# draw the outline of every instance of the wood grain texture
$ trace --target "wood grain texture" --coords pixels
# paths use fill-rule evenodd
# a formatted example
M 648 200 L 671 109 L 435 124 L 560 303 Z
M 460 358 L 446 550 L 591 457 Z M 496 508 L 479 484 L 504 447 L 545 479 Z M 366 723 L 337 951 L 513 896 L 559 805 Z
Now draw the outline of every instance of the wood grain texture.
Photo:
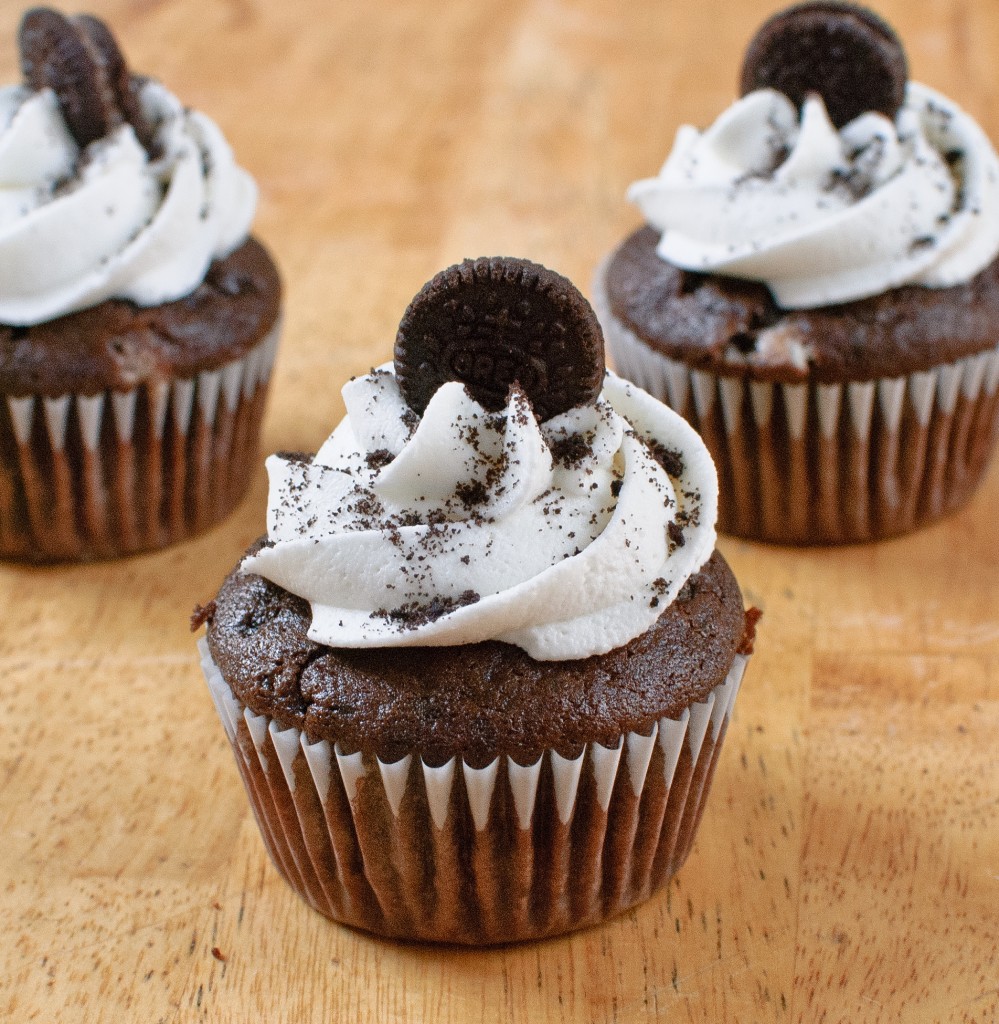
M 263 527 L 265 479 L 261 465 L 248 497 L 228 524 L 175 549 L 118 563 L 40 570 L 0 566 L 0 1021 L 23 1022 L 540 1022 L 987 1022 L 999 1019 L 999 552 L 999 468 L 966 510 L 912 537 L 865 547 L 796 552 L 724 539 L 720 545 L 765 619 L 691 859 L 663 895 L 596 930 L 534 945 L 475 953 L 385 943 L 330 924 L 293 897 L 268 863 L 200 674 L 186 620 Z M 541 260 L 586 286 L 599 259 L 639 218 L 622 198 L 627 183 L 658 168 L 680 121 L 707 122 L 732 99 L 743 45 L 774 2 L 709 0 L 484 0 L 463 4 L 214 0 L 94 0 L 93 9 L 112 23 L 135 67 L 160 77 L 185 101 L 214 115 L 262 187 L 257 231 L 273 249 L 286 279 L 286 327 L 262 447 L 313 450 L 344 412 L 338 390 L 347 377 L 389 357 L 396 324 L 409 299 L 436 270 L 465 256 L 505 253 Z M 915 77 L 953 95 L 999 139 L 999 6 L 989 0 L 885 0 L 880 9 L 903 33 Z M 0 0 L 0 80 L 14 80 L 18 5 Z

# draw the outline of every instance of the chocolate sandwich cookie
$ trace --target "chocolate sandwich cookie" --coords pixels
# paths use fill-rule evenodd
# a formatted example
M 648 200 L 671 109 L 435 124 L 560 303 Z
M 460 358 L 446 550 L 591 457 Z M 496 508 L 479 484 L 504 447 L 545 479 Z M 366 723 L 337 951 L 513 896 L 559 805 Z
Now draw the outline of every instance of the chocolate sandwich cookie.
M 55 92 L 70 132 L 81 147 L 105 136 L 125 121 L 130 123 L 148 150 L 152 144 L 152 130 L 141 115 L 132 78 L 125 60 L 111 32 L 101 20 L 86 14 L 69 17 L 49 8 L 34 8 L 25 13 L 20 26 L 19 39 L 22 72 L 26 85 L 35 90 L 50 88 Z
M 819 0 L 787 8 L 766 21 L 748 46 L 739 83 L 742 95 L 766 87 L 782 92 L 800 107 L 809 93 L 821 94 L 832 123 L 840 128 L 864 112 L 877 111 L 893 120 L 904 100 L 908 71 L 905 52 L 893 29 L 870 10 L 851 3 Z
M 496 411 L 505 405 L 511 386 L 519 383 L 541 421 L 580 405 L 593 402 L 600 390 L 604 372 L 602 333 L 594 312 L 580 292 L 565 277 L 527 260 L 495 257 L 469 260 L 440 272 L 416 295 L 401 320 L 395 345 L 395 370 L 402 393 L 413 410 L 421 414 L 434 393 L 445 381 L 461 381 L 482 406 Z

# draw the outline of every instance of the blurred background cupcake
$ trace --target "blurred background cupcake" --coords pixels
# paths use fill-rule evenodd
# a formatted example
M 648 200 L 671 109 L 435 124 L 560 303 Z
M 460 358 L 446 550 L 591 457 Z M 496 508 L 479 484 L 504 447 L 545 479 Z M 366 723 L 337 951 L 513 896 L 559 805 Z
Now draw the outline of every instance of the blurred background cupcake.
M 589 305 L 566 279 L 526 260 L 481 259 L 444 270 L 414 298 L 399 328 L 394 363 L 345 384 L 346 418 L 314 456 L 284 454 L 269 458 L 268 531 L 193 620 L 208 627 L 201 647 L 203 668 L 271 858 L 290 886 L 316 909 L 337 921 L 393 937 L 473 944 L 538 938 L 596 923 L 645 899 L 678 871 L 691 847 L 752 642 L 757 612 L 745 612 L 739 586 L 715 545 L 717 478 L 705 445 L 683 419 L 633 385 L 605 372 L 600 328 Z
M 243 494 L 253 465 L 266 391 L 278 336 L 281 287 L 275 266 L 264 247 L 249 235 L 258 192 L 212 120 L 183 106 L 161 83 L 132 75 L 107 27 L 95 18 L 33 8 L 22 19 L 19 41 L 24 84 L 0 89 L 0 450 L 0 556 L 38 562 L 104 557 L 161 547 L 210 526 L 229 513 Z
M 999 358 L 999 158 L 979 126 L 952 101 L 908 78 L 906 56 L 893 31 L 873 13 L 849 3 L 824 2 L 794 6 L 767 21 L 749 46 L 741 76 L 742 97 L 703 133 L 684 125 L 658 177 L 634 183 L 628 193 L 648 221 L 612 254 L 597 274 L 595 303 L 618 369 L 683 414 L 702 434 L 718 466 L 723 487 L 718 526 L 729 534 L 784 543 L 837 543 L 890 537 L 930 522 L 967 502 L 983 474 L 996 439 Z

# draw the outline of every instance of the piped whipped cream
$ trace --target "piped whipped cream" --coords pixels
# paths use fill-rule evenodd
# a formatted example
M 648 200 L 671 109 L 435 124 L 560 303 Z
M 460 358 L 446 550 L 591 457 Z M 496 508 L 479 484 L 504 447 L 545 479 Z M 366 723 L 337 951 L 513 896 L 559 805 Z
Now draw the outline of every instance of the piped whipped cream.
M 277 455 L 269 458 L 268 545 L 242 561 L 242 571 L 257 573 L 312 604 L 311 639 L 331 647 L 361 648 L 464 644 L 493 639 L 515 644 L 537 660 L 579 659 L 612 650 L 647 631 L 714 550 L 718 477 L 701 438 L 683 419 L 642 390 L 608 372 L 596 405 L 577 407 L 539 424 L 524 393 L 514 388 L 504 411 L 488 412 L 456 381 L 441 386 L 419 420 L 405 403 L 389 367 L 350 381 L 342 391 L 348 414 L 312 460 Z
M 810 308 L 867 297 L 907 283 L 941 288 L 968 281 L 999 254 L 999 156 L 980 127 L 954 103 L 924 85 L 908 83 L 905 102 L 894 122 L 878 113 L 865 113 L 837 131 L 830 121 L 820 95 L 809 96 L 800 113 L 784 95 L 772 90 L 756 90 L 736 102 L 703 134 L 690 126 L 680 127 L 672 151 L 658 177 L 633 183 L 628 193 L 650 224 L 662 231 L 658 254 L 682 268 L 765 282 L 782 308 Z
M 151 159 L 127 123 L 81 150 L 68 131 L 53 92 L 47 89 L 35 92 L 17 85 L 0 89 L 0 323 L 33 325 L 117 297 L 148 306 L 181 298 L 200 284 L 212 260 L 229 254 L 247 238 L 256 207 L 257 189 L 250 175 L 235 164 L 232 151 L 216 124 L 199 112 L 186 110 L 160 83 L 147 80 L 138 96 L 145 117 L 156 126 L 157 158 Z

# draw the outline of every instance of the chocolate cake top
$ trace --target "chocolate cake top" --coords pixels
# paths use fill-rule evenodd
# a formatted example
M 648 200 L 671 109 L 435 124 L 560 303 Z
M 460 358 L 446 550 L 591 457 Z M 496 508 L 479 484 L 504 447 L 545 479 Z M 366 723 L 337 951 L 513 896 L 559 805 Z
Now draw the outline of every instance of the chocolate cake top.
M 302 728 L 311 740 L 336 742 L 343 753 L 361 750 L 391 762 L 411 752 L 438 766 L 455 755 L 480 768 L 499 755 L 509 755 L 522 764 L 533 763 L 545 748 L 575 757 L 588 741 L 612 746 L 625 731 L 648 733 L 660 717 L 676 718 L 723 681 L 738 650 L 751 650 L 754 616 L 744 613 L 740 589 L 722 556 L 716 553 L 688 583 L 651 630 L 615 651 L 577 661 L 536 661 L 515 646 L 494 641 L 455 647 L 392 648 L 372 650 L 331 649 L 312 642 L 307 635 L 311 612 L 306 602 L 258 576 L 235 572 L 228 577 L 214 602 L 197 617 L 196 626 L 207 619 L 207 637 L 212 656 L 237 698 L 253 711 L 274 718 L 280 726 Z
M 764 284 L 683 270 L 662 259 L 655 251 L 660 234 L 648 225 L 633 232 L 612 255 L 604 278 L 610 312 L 644 341 L 671 358 L 720 375 L 793 382 L 809 379 L 831 383 L 903 376 L 994 348 L 999 317 L 999 259 L 966 283 L 941 290 L 909 285 L 861 300 L 807 310 L 781 310 Z
M 0 394 L 16 396 L 35 395 L 54 397 L 70 393 L 90 395 L 107 390 L 127 391 L 147 381 L 190 377 L 240 358 L 276 325 L 280 309 L 281 285 L 277 270 L 264 247 L 252 237 L 232 254 L 212 264 L 203 282 L 184 298 L 146 309 L 126 300 L 108 300 L 96 306 L 30 327 L 15 327 L 0 324 Z

